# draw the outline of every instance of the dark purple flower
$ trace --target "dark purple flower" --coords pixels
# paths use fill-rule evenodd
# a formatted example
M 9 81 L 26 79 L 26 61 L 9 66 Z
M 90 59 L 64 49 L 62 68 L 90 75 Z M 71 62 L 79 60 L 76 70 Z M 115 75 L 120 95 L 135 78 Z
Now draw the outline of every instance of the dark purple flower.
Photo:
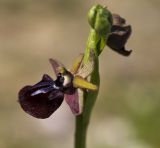
M 56 86 L 56 81 L 53 81 L 52 78 L 45 74 L 40 82 L 32 86 L 26 86 L 19 91 L 19 102 L 23 110 L 29 114 L 37 118 L 47 118 L 62 104 L 64 96 L 63 92 Z
M 107 40 L 106 44 L 113 50 L 125 56 L 129 56 L 131 54 L 132 50 L 127 50 L 125 49 L 125 45 L 127 41 L 131 34 L 132 30 L 130 25 L 126 25 L 126 23 L 125 19 L 116 14 L 112 14 L 113 22 L 111 29 L 111 32 Z
M 42 80 L 34 85 L 30 86 L 26 86 L 22 88 L 19 92 L 18 96 L 19 98 L 19 102 L 23 110 L 27 113 L 34 117 L 43 119 L 49 117 L 55 111 L 59 108 L 65 98 L 66 101 L 70 108 L 73 113 L 73 114 L 78 115 L 82 113 L 83 107 L 83 98 L 80 97 L 78 91 L 79 93 L 78 88 L 91 90 L 94 91 L 98 89 L 94 84 L 88 82 L 86 79 L 91 73 L 93 70 L 93 57 L 91 58 L 92 60 L 87 64 L 82 66 L 82 62 L 83 56 L 82 54 L 76 61 L 71 70 L 72 71 L 69 71 L 59 62 L 53 59 L 50 59 L 50 62 L 57 77 L 55 81 L 49 76 L 47 74 L 43 75 L 43 76 Z

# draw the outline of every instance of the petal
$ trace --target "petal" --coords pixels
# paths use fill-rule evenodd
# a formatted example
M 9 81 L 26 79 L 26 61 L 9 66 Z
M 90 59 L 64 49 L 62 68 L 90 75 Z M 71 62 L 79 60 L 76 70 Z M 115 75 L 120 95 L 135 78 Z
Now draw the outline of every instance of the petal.
M 77 89 L 73 95 L 71 95 L 65 94 L 65 99 L 71 110 L 74 115 L 80 115 L 82 113 L 83 107 L 83 97 L 79 97 L 80 93 L 79 95 L 78 91 Z
M 62 64 L 58 61 L 54 59 L 50 58 L 49 61 L 51 64 L 56 76 L 58 76 L 59 70 L 59 68 L 64 67 L 63 64 Z
M 78 71 L 81 65 L 84 55 L 85 54 L 80 54 L 76 59 L 74 62 L 74 63 L 70 71 L 72 74 L 76 74 Z
M 45 75 L 42 80 L 38 83 L 32 86 L 26 86 L 19 91 L 19 102 L 23 110 L 27 113 L 34 117 L 44 119 L 44 118 L 48 118 L 53 112 L 57 110 L 62 103 L 63 101 L 64 96 L 62 92 L 60 90 L 53 88 L 54 82 L 47 78 L 51 78 L 47 75 Z

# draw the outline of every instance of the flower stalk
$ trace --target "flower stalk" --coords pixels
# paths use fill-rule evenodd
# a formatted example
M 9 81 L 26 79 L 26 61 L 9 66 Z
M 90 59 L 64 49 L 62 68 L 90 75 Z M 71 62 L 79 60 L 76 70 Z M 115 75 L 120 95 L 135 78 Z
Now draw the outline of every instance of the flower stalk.
M 88 62 L 91 52 L 91 50 L 93 50 L 95 57 L 94 61 L 95 59 L 94 69 L 90 77 L 90 82 L 98 86 L 100 85 L 99 65 L 99 61 L 98 57 L 102 51 L 105 46 L 105 42 L 107 38 L 107 35 L 110 33 L 111 25 L 108 19 L 108 17 L 110 18 L 111 16 L 106 16 L 111 14 L 110 13 L 106 8 L 105 8 L 99 5 L 95 5 L 97 6 L 93 6 L 89 12 L 88 16 L 89 18 L 89 22 L 92 28 L 91 28 L 86 47 L 83 62 L 84 64 Z M 86 148 L 87 129 L 88 127 L 92 111 L 94 105 L 97 97 L 98 96 L 99 88 L 98 90 L 94 92 L 90 92 L 84 91 L 83 98 L 84 96 L 84 104 L 83 113 L 80 115 L 76 117 L 75 139 L 75 148 Z

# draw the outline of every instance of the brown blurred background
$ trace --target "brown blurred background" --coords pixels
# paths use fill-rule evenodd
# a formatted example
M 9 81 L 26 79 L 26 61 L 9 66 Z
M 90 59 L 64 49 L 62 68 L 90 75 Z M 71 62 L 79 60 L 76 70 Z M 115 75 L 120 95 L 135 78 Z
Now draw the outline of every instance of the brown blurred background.
M 160 0 L 154 0 L 99 0 L 80 1 L 70 0 L 0 0 L 0 148 L 73 148 L 74 121 L 74 117 L 65 102 L 49 119 L 43 120 L 39 120 L 32 117 L 23 112 L 17 101 L 17 94 L 20 88 L 27 84 L 33 84 L 39 81 L 45 72 L 55 78 L 54 74 L 47 59 L 51 57 L 58 59 L 69 68 L 72 62 L 77 55 L 84 50 L 89 30 L 86 14 L 91 6 L 98 3 L 105 5 L 113 12 L 119 14 L 123 17 L 132 25 L 133 33 L 126 47 L 133 49 L 131 56 L 127 58 L 119 55 L 106 47 L 100 58 L 101 88 L 94 110 L 89 130 L 88 139 L 88 148 L 160 148 L 160 69 L 158 65 L 160 64 Z

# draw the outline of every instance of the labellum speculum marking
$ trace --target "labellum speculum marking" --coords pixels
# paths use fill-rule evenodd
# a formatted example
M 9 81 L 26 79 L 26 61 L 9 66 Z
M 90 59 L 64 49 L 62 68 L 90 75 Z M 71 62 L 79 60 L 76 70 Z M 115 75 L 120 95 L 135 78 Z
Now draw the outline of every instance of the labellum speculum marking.
M 83 99 L 84 98 L 80 97 L 79 91 L 82 93 L 84 89 L 95 91 L 98 87 L 93 84 L 88 82 L 86 79 L 92 72 L 94 67 L 94 57 L 93 53 L 90 59 L 90 60 L 86 65 L 82 65 L 82 63 L 83 55 L 80 55 L 76 60 L 71 70 L 69 71 L 59 62 L 55 60 L 51 59 L 50 58 L 50 62 L 57 77 L 55 81 L 49 76 L 47 74 L 43 75 L 42 80 L 36 84 L 32 86 L 26 86 L 22 88 L 19 92 L 19 102 L 23 110 L 27 113 L 34 117 L 43 119 L 49 117 L 55 111 L 59 108 L 65 98 L 66 101 L 70 108 L 73 113 L 73 114 L 78 115 L 82 113 L 83 109 Z M 81 88 L 81 90 L 78 90 L 78 88 Z

